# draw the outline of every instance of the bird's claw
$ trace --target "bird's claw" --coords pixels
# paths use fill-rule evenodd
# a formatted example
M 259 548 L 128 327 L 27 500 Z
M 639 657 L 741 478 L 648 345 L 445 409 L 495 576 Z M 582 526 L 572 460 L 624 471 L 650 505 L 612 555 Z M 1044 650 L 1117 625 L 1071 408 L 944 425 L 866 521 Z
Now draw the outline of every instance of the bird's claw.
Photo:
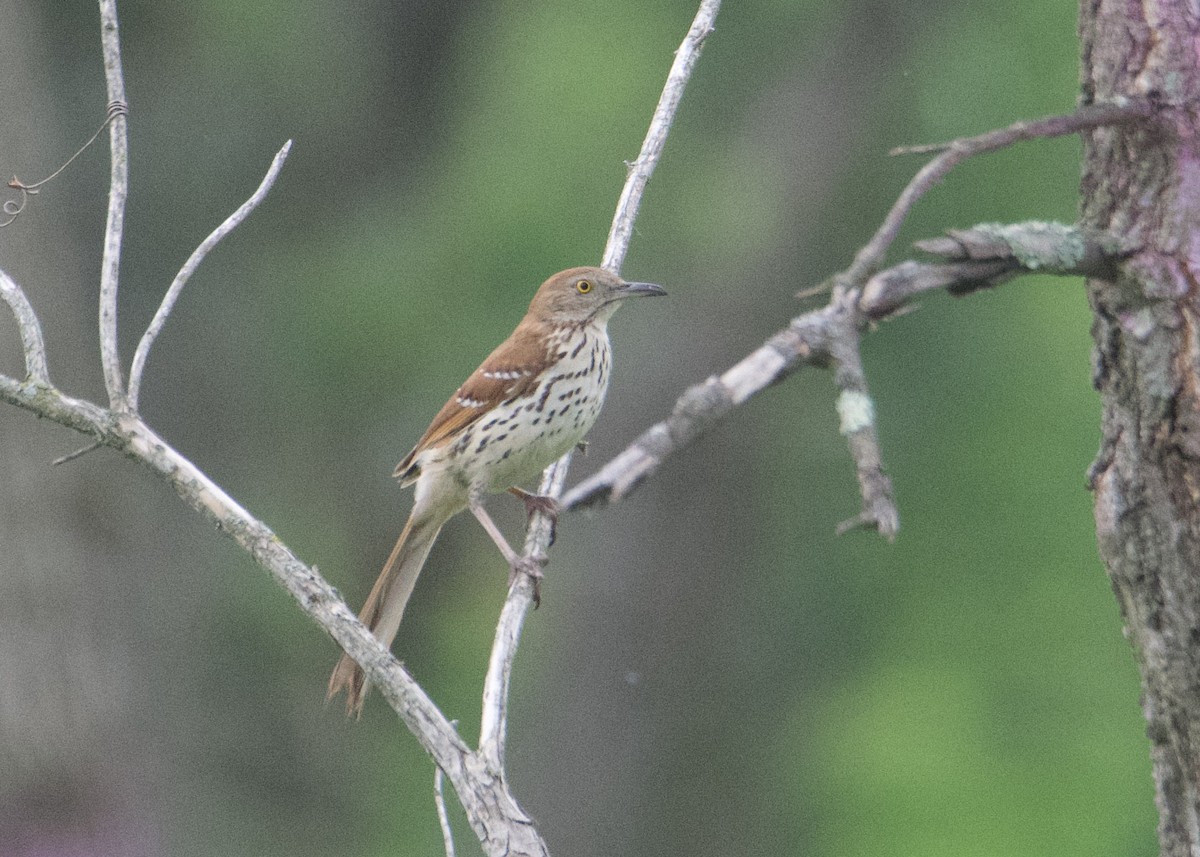
M 541 582 L 544 577 L 543 568 L 548 563 L 548 557 L 543 554 L 538 554 L 531 556 L 520 556 L 510 566 L 509 584 L 510 588 L 518 579 L 521 574 L 529 577 L 532 583 L 532 595 L 535 610 L 539 607 L 541 602 L 540 587 Z
M 527 518 L 530 522 L 534 515 L 539 513 L 548 519 L 550 525 L 550 531 L 547 546 L 552 546 L 556 539 L 556 532 L 558 516 L 561 508 L 559 502 L 553 497 L 512 489 L 511 492 L 523 502 L 527 513 Z

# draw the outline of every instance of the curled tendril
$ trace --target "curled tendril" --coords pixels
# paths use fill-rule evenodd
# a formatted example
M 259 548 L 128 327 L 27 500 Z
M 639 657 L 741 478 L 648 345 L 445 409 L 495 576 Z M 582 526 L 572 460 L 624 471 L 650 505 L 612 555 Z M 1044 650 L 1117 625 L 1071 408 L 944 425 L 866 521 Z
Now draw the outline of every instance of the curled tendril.
M 16 220 L 24 209 L 31 194 L 37 193 L 36 189 L 32 190 L 21 182 L 17 177 L 13 176 L 8 183 L 9 187 L 16 189 L 20 194 L 18 199 L 5 200 L 2 206 L 3 213 L 7 215 L 7 219 L 0 223 L 0 228 L 6 227 Z
M 128 116 L 129 110 L 128 103 L 121 101 L 114 101 L 107 104 L 105 120 L 83 146 L 56 170 L 44 179 L 28 185 L 14 175 L 6 184 L 19 193 L 19 198 L 7 200 L 0 207 L 7 219 L 0 223 L 0 228 L 10 226 L 24 210 L 31 195 L 36 195 L 41 187 L 56 178 L 75 160 L 93 144 L 107 126 L 118 116 Z

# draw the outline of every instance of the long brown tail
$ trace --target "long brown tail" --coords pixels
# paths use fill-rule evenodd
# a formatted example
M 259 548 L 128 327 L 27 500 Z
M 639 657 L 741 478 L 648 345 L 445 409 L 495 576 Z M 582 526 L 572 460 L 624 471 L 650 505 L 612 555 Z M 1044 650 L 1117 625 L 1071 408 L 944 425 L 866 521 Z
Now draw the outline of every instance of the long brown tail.
M 360 620 L 369 627 L 386 648 L 390 646 L 398 631 L 405 608 L 414 588 L 417 578 L 446 519 L 424 515 L 419 517 L 414 509 L 360 613 Z M 327 701 L 342 691 L 346 691 L 346 708 L 348 716 L 359 716 L 369 688 L 361 667 L 344 653 L 330 677 L 327 695 Z

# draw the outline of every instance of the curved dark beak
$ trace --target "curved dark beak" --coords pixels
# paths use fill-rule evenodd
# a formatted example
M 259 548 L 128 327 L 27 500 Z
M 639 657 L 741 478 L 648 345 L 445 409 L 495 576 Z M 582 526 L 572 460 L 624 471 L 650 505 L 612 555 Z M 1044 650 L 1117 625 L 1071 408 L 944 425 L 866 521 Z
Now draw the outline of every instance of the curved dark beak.
M 641 282 L 626 282 L 620 287 L 619 292 L 622 297 L 641 296 L 667 296 L 667 291 L 657 284 Z

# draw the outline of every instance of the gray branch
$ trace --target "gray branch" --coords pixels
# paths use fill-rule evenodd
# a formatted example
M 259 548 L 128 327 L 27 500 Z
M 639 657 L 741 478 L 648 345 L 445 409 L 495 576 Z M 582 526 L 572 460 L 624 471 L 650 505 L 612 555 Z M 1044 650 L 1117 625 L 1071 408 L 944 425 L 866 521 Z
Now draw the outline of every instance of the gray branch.
M 1122 102 L 1086 105 L 1074 112 L 1030 121 L 1023 121 L 973 137 L 966 137 L 930 146 L 902 147 L 892 151 L 893 155 L 936 152 L 936 156 L 918 171 L 902 192 L 871 239 L 856 255 L 850 267 L 838 277 L 839 281 L 851 287 L 860 285 L 877 270 L 907 216 L 918 201 L 957 165 L 974 156 L 997 151 L 1023 141 L 1061 136 L 1099 127 L 1116 125 L 1143 120 L 1152 114 L 1156 108 L 1150 99 L 1128 99 Z
M 660 159 L 665 143 L 688 81 L 699 58 L 705 39 L 713 32 L 715 20 L 720 7 L 720 0 L 703 0 L 691 26 L 676 55 L 637 159 L 629 164 L 627 178 L 618 202 L 601 263 L 604 267 L 619 274 L 632 237 L 633 227 L 645 189 Z
M 110 406 L 116 411 L 124 408 L 125 393 L 119 354 L 117 332 L 118 286 L 125 206 L 128 193 L 128 147 L 125 85 L 123 76 L 116 0 L 99 0 L 103 61 L 111 120 L 109 124 L 111 158 L 110 191 L 100 279 L 99 330 L 102 369 Z
M 920 248 L 944 257 L 940 262 L 907 261 L 872 276 L 861 289 L 837 288 L 828 305 L 801 315 L 732 367 L 688 389 L 679 397 L 670 416 L 647 429 L 623 451 L 561 498 L 565 510 L 607 505 L 622 500 L 657 471 L 667 458 L 685 448 L 719 420 L 761 391 L 805 366 L 836 367 L 835 379 L 842 391 L 838 401 L 842 430 L 851 446 L 863 496 L 864 512 L 849 525 L 870 525 L 890 537 L 898 524 L 887 479 L 883 472 L 876 445 L 873 410 L 857 354 L 857 336 L 872 324 L 897 314 L 923 293 L 942 289 L 958 295 L 996 286 L 1020 274 L 1037 273 L 1088 276 L 1102 269 L 1117 250 L 1073 227 L 1039 222 L 1004 225 L 988 224 L 949 233 L 946 238 L 920 243 Z
M 453 832 L 450 823 L 445 800 L 444 789 L 444 771 L 439 767 L 435 766 L 434 783 L 434 797 L 439 823 L 442 833 L 446 857 L 455 857 L 455 850 Z
M 992 224 L 949 235 L 950 244 L 922 248 L 956 261 L 931 266 L 911 261 L 876 276 L 878 268 L 913 206 L 957 165 L 975 155 L 993 152 L 1020 142 L 1144 120 L 1158 108 L 1151 99 L 1126 99 L 1116 103 L 1086 105 L 1072 113 L 1016 123 L 993 131 L 940 144 L 897 149 L 892 154 L 937 153 L 909 181 L 870 240 L 861 248 L 848 268 L 830 279 L 834 296 L 824 309 L 795 318 L 790 325 L 722 375 L 692 387 L 680 397 L 671 416 L 651 427 L 598 473 L 570 491 L 562 502 L 565 509 L 618 502 L 658 469 L 664 459 L 690 443 L 735 406 L 804 365 L 838 365 L 835 379 L 842 388 L 838 409 L 855 464 L 863 500 L 863 511 L 845 526 L 872 526 L 891 539 L 899 525 L 874 426 L 874 411 L 861 371 L 857 335 L 864 326 L 891 314 L 914 294 L 932 288 L 946 288 L 957 294 L 1000 283 L 1024 269 L 1055 273 L 1094 273 L 1094 266 L 1120 250 L 1089 241 L 1056 224 L 1030 223 L 1007 227 Z

